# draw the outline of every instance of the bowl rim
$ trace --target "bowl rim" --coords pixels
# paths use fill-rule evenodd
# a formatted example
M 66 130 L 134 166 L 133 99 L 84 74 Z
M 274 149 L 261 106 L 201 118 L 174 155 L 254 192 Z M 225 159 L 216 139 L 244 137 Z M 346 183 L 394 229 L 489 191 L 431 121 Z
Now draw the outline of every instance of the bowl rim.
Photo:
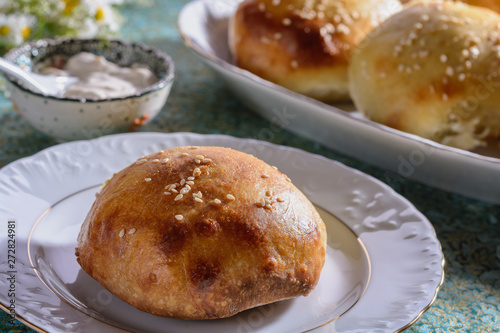
M 175 65 L 171 56 L 164 52 L 140 42 L 132 42 L 119 39 L 85 38 L 44 38 L 24 44 L 18 47 L 12 49 L 4 55 L 4 58 L 10 62 L 14 63 L 14 59 L 26 52 L 31 52 L 32 49 L 46 47 L 50 45 L 56 45 L 77 43 L 115 43 L 132 48 L 138 48 L 143 51 L 151 53 L 156 57 L 162 60 L 167 66 L 167 71 L 165 76 L 153 84 L 142 89 L 138 89 L 136 93 L 128 96 L 111 98 L 95 99 L 63 97 L 45 94 L 34 91 L 18 83 L 17 80 L 8 75 L 4 75 L 7 80 L 13 85 L 24 92 L 44 98 L 60 101 L 87 103 L 93 103 L 117 101 L 121 101 L 133 98 L 141 97 L 160 90 L 172 82 L 175 77 Z

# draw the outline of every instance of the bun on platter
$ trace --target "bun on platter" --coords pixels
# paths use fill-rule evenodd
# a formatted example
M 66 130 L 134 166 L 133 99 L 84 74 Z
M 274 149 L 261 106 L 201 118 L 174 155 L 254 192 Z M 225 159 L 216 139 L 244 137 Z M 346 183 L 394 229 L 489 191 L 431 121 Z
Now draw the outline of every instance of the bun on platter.
M 402 6 L 398 0 L 315 0 L 311 1 L 301 0 L 245 0 L 239 6 L 229 25 L 229 43 L 236 65 L 270 81 L 296 92 L 327 102 L 349 100 L 347 77 L 347 68 L 352 50 L 364 37 L 373 28 L 392 14 L 400 10 Z
M 497 0 L 463 0 L 461 1 L 470 5 L 478 6 L 487 8 L 492 10 L 498 13 L 500 13 L 500 2 Z
M 486 139 L 499 137 L 500 131 L 500 15 L 487 9 L 449 1 L 439 2 L 425 1 L 412 3 L 373 30 L 357 48 L 353 54 L 349 70 L 350 89 L 354 104 L 370 119 L 388 126 L 448 145 L 464 149 L 471 149 L 482 144 Z
M 484 7 L 492 10 L 498 13 L 500 13 L 500 1 L 496 0 L 425 0 L 428 1 L 450 1 L 461 2 L 470 5 Z M 421 0 L 402 0 L 400 1 L 404 4 L 418 1 L 423 1 Z
M 117 173 L 104 184 L 83 224 L 78 238 L 77 259 L 83 270 L 118 297 L 137 308 L 155 315 L 185 319 L 210 319 L 227 317 L 249 308 L 302 295 L 307 295 L 317 284 L 325 259 L 326 233 L 324 224 L 312 204 L 290 181 L 286 175 L 253 156 L 227 148 L 215 147 L 181 147 L 164 150 L 139 159 L 128 167 Z

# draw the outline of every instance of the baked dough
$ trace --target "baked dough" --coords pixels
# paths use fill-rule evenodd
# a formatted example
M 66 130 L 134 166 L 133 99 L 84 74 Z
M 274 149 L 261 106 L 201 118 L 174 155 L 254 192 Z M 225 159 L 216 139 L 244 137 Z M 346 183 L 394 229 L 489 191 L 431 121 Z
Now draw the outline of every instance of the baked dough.
M 455 2 L 446 1 L 413 3 L 387 20 L 371 32 L 354 52 L 349 70 L 351 95 L 356 106 L 369 118 L 385 125 L 448 145 L 464 149 L 471 149 L 500 134 L 500 16 L 491 10 Z
M 169 149 L 141 158 L 128 167 L 114 175 L 103 187 L 83 224 L 78 237 L 77 261 L 85 271 L 115 295 L 138 309 L 160 316 L 188 319 L 210 319 L 227 317 L 252 307 L 307 294 L 316 286 L 325 260 L 326 233 L 324 224 L 312 204 L 290 181 L 286 175 L 253 156 L 227 148 L 213 147 L 181 147 Z
M 461 1 L 470 5 L 478 6 L 488 8 L 498 13 L 500 13 L 500 1 L 496 0 L 463 0 Z
M 498 13 L 500 13 L 500 1 L 498 0 L 440 0 L 443 1 L 455 1 L 465 3 L 471 5 L 483 7 L 488 8 Z M 410 0 L 402 0 L 401 2 L 404 4 L 411 2 Z M 438 0 L 426 0 L 429 1 L 440 1 Z
M 371 29 L 392 14 L 400 10 L 402 6 L 398 0 L 253 0 L 245 0 L 239 6 L 229 25 L 229 43 L 236 65 L 270 81 L 296 92 L 327 102 L 349 100 L 347 77 L 347 67 L 353 47 L 357 45 Z

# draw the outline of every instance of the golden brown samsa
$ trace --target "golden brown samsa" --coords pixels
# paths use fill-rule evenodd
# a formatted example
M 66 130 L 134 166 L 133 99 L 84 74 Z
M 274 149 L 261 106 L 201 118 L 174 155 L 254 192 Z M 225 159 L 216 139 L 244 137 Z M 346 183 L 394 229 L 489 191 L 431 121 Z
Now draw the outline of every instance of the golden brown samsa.
M 270 81 L 296 92 L 327 102 L 349 100 L 347 69 L 352 51 L 357 44 L 364 38 L 366 34 L 392 14 L 400 10 L 402 6 L 398 0 L 245 0 L 239 6 L 229 25 L 229 44 L 236 65 Z
M 118 297 L 139 309 L 156 315 L 186 319 L 209 319 L 227 317 L 246 309 L 260 305 L 307 294 L 316 286 L 325 260 L 325 227 L 314 207 L 283 173 L 254 157 L 231 149 L 216 147 L 183 147 L 168 149 L 142 158 L 113 176 L 103 187 L 83 224 L 78 238 L 77 259 L 82 269 Z

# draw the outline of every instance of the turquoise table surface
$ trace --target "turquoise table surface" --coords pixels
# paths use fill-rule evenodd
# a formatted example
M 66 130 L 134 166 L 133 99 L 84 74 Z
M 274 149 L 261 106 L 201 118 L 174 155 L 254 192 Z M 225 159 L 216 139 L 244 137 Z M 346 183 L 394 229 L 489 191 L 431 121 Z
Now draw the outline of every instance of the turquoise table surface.
M 269 138 L 273 143 L 295 147 L 333 159 L 371 175 L 390 185 L 397 192 L 412 202 L 432 223 L 440 240 L 446 260 L 445 281 L 434 304 L 407 332 L 500 332 L 500 206 L 477 201 L 422 185 L 381 169 L 366 164 L 285 131 L 281 131 Z M 176 27 L 177 16 L 187 0 L 155 0 L 148 7 L 129 5 L 121 10 L 128 20 L 122 30 L 123 39 L 142 42 L 158 48 L 170 54 L 176 63 L 176 78 L 169 100 L 158 117 L 138 131 L 166 132 L 193 132 L 206 134 L 219 133 L 238 137 L 259 139 L 259 130 L 268 126 L 268 122 L 243 106 L 205 65 L 189 50 L 184 46 Z M 55 140 L 37 131 L 15 112 L 8 99 L 0 96 L 0 168 L 20 158 L 31 155 L 43 149 L 58 144 Z M 0 332 L 34 332 L 22 323 L 11 324 L 7 315 L 0 311 Z

